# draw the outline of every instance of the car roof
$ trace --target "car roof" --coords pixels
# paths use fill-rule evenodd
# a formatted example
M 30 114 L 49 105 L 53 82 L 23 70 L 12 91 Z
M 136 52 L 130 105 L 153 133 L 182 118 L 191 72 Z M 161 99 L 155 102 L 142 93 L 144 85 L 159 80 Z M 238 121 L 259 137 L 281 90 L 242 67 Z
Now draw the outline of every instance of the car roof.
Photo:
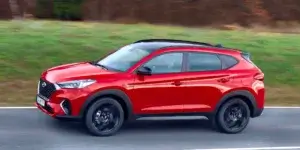
M 169 39 L 143 39 L 145 40 L 140 40 L 133 43 L 131 44 L 134 46 L 138 48 L 148 50 L 152 52 L 159 49 L 170 47 L 208 47 L 225 50 L 231 50 L 233 49 L 223 47 L 221 44 L 213 45 L 209 43 L 200 42 L 192 41 L 181 40 Z

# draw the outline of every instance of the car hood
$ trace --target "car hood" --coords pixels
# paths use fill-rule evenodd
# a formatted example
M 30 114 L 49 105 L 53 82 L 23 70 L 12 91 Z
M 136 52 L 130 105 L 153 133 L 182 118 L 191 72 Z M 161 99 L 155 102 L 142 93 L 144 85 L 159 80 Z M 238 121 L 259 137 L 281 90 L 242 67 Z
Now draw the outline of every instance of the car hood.
M 79 63 L 74 63 L 62 65 L 51 68 L 47 70 L 42 74 L 42 78 L 43 78 L 50 82 L 54 83 L 68 81 L 72 80 L 89 79 L 93 79 L 100 75 L 111 74 L 117 73 L 115 72 L 109 71 L 98 66 L 93 65 L 87 62 L 81 62 Z

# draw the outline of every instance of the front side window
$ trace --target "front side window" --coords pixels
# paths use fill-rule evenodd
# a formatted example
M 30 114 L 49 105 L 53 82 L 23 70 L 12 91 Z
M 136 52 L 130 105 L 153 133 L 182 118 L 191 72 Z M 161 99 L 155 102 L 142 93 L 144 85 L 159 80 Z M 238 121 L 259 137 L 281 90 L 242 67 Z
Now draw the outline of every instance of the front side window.
M 151 73 L 155 74 L 162 73 L 176 73 L 181 72 L 182 68 L 183 54 L 181 53 L 167 53 L 155 57 L 145 64 L 143 66 L 147 67 L 151 69 Z
M 117 51 L 109 55 L 103 59 L 98 62 L 97 63 L 97 64 L 113 70 L 122 71 L 122 72 L 126 71 L 131 67 L 138 62 L 143 58 L 151 53 L 150 51 L 138 48 L 131 45 L 126 45 L 128 46 L 123 47 Z
M 188 53 L 188 71 L 207 71 L 220 70 L 222 69 L 222 65 L 221 61 L 218 57 L 217 55 L 206 53 L 201 53 L 191 52 L 193 53 Z

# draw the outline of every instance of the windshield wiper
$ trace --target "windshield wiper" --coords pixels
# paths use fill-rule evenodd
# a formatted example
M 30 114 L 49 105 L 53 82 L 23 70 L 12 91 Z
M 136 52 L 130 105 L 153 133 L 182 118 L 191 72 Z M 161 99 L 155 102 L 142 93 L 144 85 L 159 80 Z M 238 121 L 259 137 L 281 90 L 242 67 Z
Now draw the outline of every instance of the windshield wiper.
M 95 65 L 99 66 L 107 70 L 109 70 L 109 68 L 101 64 L 95 63 Z
M 101 64 L 99 64 L 96 62 L 90 62 L 90 64 L 97 66 L 98 66 L 104 69 L 109 70 L 109 68 Z
M 112 71 L 124 72 L 121 70 L 117 69 L 105 66 L 105 65 L 100 64 L 96 62 L 88 62 L 93 65 L 98 66 L 106 70 L 114 70 Z

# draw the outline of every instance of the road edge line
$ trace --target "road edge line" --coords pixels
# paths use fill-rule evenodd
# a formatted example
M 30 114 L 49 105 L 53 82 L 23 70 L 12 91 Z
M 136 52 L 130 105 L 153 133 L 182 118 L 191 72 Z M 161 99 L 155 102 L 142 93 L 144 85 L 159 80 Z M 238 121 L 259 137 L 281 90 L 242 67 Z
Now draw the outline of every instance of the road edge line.
M 38 107 L 32 106 L 0 106 L 0 109 L 34 109 Z M 300 109 L 300 106 L 266 106 L 265 109 Z
M 33 106 L 3 106 L 1 107 L 0 108 L 1 109 L 34 109 L 38 107 Z
M 300 109 L 300 106 L 265 106 L 265 108 L 270 109 Z
M 296 147 L 289 146 L 291 147 L 260 147 L 244 148 L 220 148 L 204 149 L 184 149 L 187 150 L 291 150 L 300 149 L 300 146 L 294 146 Z

